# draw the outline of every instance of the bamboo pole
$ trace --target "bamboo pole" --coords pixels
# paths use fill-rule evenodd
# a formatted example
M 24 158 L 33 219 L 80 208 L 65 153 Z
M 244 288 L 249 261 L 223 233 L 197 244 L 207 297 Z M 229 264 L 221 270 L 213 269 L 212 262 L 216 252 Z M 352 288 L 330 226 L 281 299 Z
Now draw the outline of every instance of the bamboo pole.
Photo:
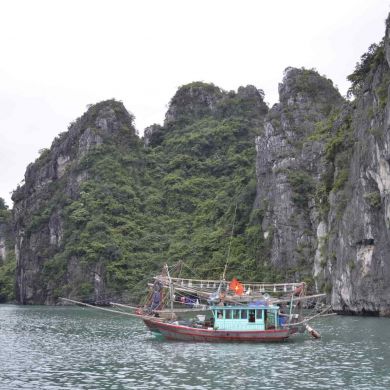
M 136 307 L 128 305 L 127 305 L 113 302 L 109 302 L 109 304 L 113 306 L 117 306 L 131 309 L 136 310 L 140 308 L 138 307 Z
M 64 301 L 87 307 L 88 307 L 99 310 L 113 313 L 118 314 L 126 315 L 129 316 L 143 319 L 144 318 L 149 318 L 149 316 L 140 315 L 131 313 L 123 312 L 118 311 L 104 308 L 92 305 L 85 303 L 79 301 L 73 300 L 66 298 L 59 297 L 59 299 Z
M 293 327 L 298 325 L 307 324 L 308 322 L 313 320 L 313 319 L 323 315 L 325 313 L 331 309 L 331 306 L 328 307 L 319 313 L 302 321 L 296 323 L 292 323 L 286 326 L 289 327 Z

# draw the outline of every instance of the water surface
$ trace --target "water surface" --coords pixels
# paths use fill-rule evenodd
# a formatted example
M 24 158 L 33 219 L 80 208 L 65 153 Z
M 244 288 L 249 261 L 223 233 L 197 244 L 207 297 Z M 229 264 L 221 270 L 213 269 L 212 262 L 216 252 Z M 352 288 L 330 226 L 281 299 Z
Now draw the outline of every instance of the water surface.
M 0 389 L 239 389 L 371 389 L 390 389 L 390 319 L 353 317 L 327 317 L 312 324 L 322 335 L 321 340 L 313 340 L 306 336 L 300 336 L 287 342 L 276 344 L 208 344 L 160 341 L 154 338 L 139 320 L 86 308 L 0 305 Z

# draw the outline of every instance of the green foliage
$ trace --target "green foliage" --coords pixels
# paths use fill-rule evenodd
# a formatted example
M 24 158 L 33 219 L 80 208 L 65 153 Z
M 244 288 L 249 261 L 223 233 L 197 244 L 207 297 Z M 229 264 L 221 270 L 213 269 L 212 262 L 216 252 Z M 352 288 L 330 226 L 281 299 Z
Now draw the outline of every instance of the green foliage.
M 376 94 L 378 95 L 379 101 L 379 107 L 380 109 L 384 109 L 387 103 L 388 95 L 388 91 L 390 83 L 390 74 L 389 70 L 388 70 L 383 77 L 381 82 L 379 86 L 376 89 Z
M 0 211 L 5 210 L 9 209 L 8 208 L 8 206 L 6 204 L 4 199 L 0 197 Z
M 304 171 L 293 170 L 289 170 L 287 173 L 288 180 L 292 188 L 293 192 L 292 199 L 298 208 L 303 209 L 307 208 L 309 199 L 313 192 L 315 187 L 313 179 L 311 175 Z
M 327 163 L 327 167 L 315 189 L 315 196 L 316 204 L 319 208 L 321 216 L 325 219 L 329 211 L 329 194 L 332 190 L 336 192 L 342 190 L 349 177 L 349 167 L 354 139 L 352 124 L 352 118 L 350 114 L 341 116 L 339 111 L 333 111 L 326 120 L 317 123 L 315 130 L 307 139 L 307 141 L 320 141 L 324 143 L 324 153 Z
M 332 282 L 326 282 L 324 286 L 324 290 L 327 295 L 330 295 L 332 292 L 333 287 L 331 283 Z
M 0 198 L 0 230 L 3 235 L 6 253 L 6 261 L 0 261 L 0 303 L 12 301 L 15 297 L 15 277 L 16 261 L 15 254 L 13 250 L 14 244 L 12 233 L 12 219 L 11 210 L 8 209 L 4 202 L 1 207 L 2 198 Z
M 159 141 L 145 148 L 140 145 L 117 145 L 115 140 L 93 148 L 72 170 L 76 172 L 87 172 L 88 179 L 82 182 L 78 196 L 74 200 L 62 195 L 68 172 L 47 192 L 47 198 L 27 219 L 28 235 L 46 228 L 52 213 L 59 213 L 63 220 L 64 234 L 61 247 L 46 251 L 41 283 L 57 286 L 54 293 L 58 295 L 71 292 L 83 296 L 93 292 L 91 285 L 96 267 L 105 269 L 105 284 L 108 290 L 119 294 L 130 290 L 139 295 L 145 286 L 144 279 L 158 272 L 164 262 L 172 263 L 182 259 L 195 273 L 186 276 L 219 278 L 223 270 L 230 241 L 229 272 L 245 279 L 258 279 L 261 270 L 267 278 L 277 279 L 278 275 L 266 262 L 272 236 L 272 231 L 267 240 L 255 222 L 262 216 L 252 210 L 256 194 L 254 137 L 258 132 L 257 121 L 241 120 L 250 106 L 235 111 L 231 110 L 229 119 L 193 116 L 186 126 L 181 120 L 161 129 Z M 68 284 L 67 276 L 70 259 L 75 259 L 87 277 L 83 283 Z M 231 234 L 233 223 L 234 227 L 232 239 Z
M 355 269 L 356 267 L 356 262 L 352 259 L 351 259 L 347 261 L 347 265 L 348 267 L 351 271 Z
M 338 191 L 343 188 L 344 185 L 348 179 L 349 174 L 349 170 L 345 168 L 340 170 L 339 170 L 335 178 L 333 188 L 334 191 Z
M 354 72 L 347 77 L 348 81 L 350 81 L 352 85 L 348 91 L 348 96 L 354 95 L 355 97 L 359 95 L 362 91 L 364 84 L 372 69 L 376 68 L 380 63 L 384 61 L 385 57 L 384 48 L 384 39 L 378 44 L 373 44 L 369 46 L 368 51 L 361 56 L 360 62 L 357 63 Z
M 311 69 L 301 68 L 300 71 L 295 79 L 295 87 L 294 85 L 296 92 L 298 92 L 305 93 L 311 96 L 315 94 L 317 91 L 317 85 L 312 82 L 313 78 L 317 78 L 319 75 L 316 69 Z M 332 86 L 332 83 L 330 79 L 329 81 Z
M 331 135 L 327 138 L 327 142 L 325 146 L 325 155 L 326 159 L 330 162 L 334 162 L 337 154 L 342 151 L 348 148 L 351 148 L 353 144 L 353 139 L 352 137 L 353 133 L 351 125 L 351 116 L 346 116 L 343 120 L 342 124 L 338 126 L 336 133 Z
M 84 296 L 91 294 L 96 270 L 102 270 L 107 291 L 120 294 L 126 291 L 141 295 L 145 286 L 145 279 L 159 271 L 164 262 L 172 263 L 182 260 L 189 266 L 183 270 L 182 276 L 220 278 L 227 258 L 229 263 L 227 279 L 234 276 L 244 280 L 260 280 L 279 281 L 305 274 L 308 246 L 296 248 L 302 262 L 295 269 L 276 270 L 269 261 L 274 235 L 272 226 L 264 232 L 261 224 L 268 209 L 267 202 L 263 201 L 260 208 L 252 210 L 256 194 L 254 137 L 260 133 L 258 115 L 252 107 L 256 104 L 231 93 L 219 108 L 219 115 L 212 116 L 195 107 L 193 113 L 184 110 L 178 113 L 179 120 L 170 122 L 167 126 L 156 128 L 157 136 L 147 148 L 136 141 L 131 126 L 132 117 L 122 119 L 126 123 L 121 134 L 92 149 L 80 161 L 76 161 L 60 180 L 51 184 L 33 213 L 25 217 L 27 235 L 43 232 L 53 215 L 58 214 L 63 222 L 63 238 L 59 246 L 52 245 L 40 251 L 43 266 L 41 283 L 53 289 L 55 295 L 70 294 Z M 293 200 L 300 210 L 305 210 L 316 189 L 310 174 L 306 171 L 290 170 L 287 176 L 293 191 Z M 66 189 L 70 174 L 86 177 L 76 192 L 68 197 Z M 188 90 L 200 94 L 204 83 L 194 83 L 184 87 L 176 97 L 178 104 L 182 104 Z M 94 123 L 98 110 L 91 106 L 92 110 L 77 123 Z M 84 280 L 69 280 L 70 270 L 84 274 Z M 330 141 L 334 134 L 327 127 L 319 133 Z M 218 96 L 222 92 L 214 86 L 209 86 L 211 92 Z M 112 103 L 115 111 L 120 106 Z M 323 190 L 329 194 L 329 185 Z
M 315 202 L 320 212 L 322 218 L 325 219 L 329 212 L 330 206 L 328 197 L 333 185 L 333 168 L 328 167 L 324 174 L 321 176 L 321 180 L 317 184 L 315 192 Z
M 11 301 L 15 298 L 15 286 L 16 264 L 16 260 L 11 251 L 8 251 L 10 257 L 2 266 L 0 263 L 0 303 L 3 303 Z
M 381 196 L 378 190 L 373 192 L 371 192 L 364 195 L 365 200 L 367 201 L 371 208 L 372 207 L 374 209 L 380 209 L 381 207 Z

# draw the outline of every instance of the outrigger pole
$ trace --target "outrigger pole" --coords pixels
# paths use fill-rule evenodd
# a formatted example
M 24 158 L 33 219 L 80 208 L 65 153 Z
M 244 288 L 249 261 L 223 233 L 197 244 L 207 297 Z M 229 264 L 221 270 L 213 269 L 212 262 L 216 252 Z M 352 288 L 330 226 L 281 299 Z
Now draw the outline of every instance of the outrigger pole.
M 147 316 L 136 314 L 131 313 L 123 312 L 118 311 L 100 307 L 98 306 L 91 305 L 86 303 L 66 298 L 59 297 L 59 299 L 63 301 L 73 303 L 82 306 L 89 307 L 95 309 L 123 315 L 140 318 L 149 318 L 149 316 Z

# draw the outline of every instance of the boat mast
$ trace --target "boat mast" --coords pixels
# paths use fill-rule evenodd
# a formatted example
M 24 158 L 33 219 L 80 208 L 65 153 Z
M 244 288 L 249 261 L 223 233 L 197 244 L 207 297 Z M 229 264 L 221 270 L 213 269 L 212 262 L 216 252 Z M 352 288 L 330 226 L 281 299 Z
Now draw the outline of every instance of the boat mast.
M 167 276 L 169 283 L 169 287 L 170 305 L 171 315 L 173 319 L 174 313 L 173 309 L 174 293 L 174 289 L 171 277 L 169 271 L 168 265 L 166 264 L 165 263 L 165 268 Z

